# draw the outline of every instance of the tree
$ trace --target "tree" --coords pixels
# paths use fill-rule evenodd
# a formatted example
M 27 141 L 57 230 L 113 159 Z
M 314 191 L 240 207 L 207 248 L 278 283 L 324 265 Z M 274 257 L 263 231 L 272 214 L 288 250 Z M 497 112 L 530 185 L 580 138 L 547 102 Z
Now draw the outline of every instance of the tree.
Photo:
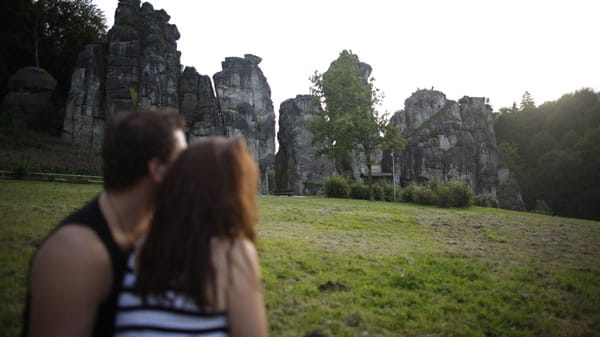
M 527 91 L 526 90 L 522 97 L 521 104 L 520 102 L 520 107 L 522 111 L 533 109 L 536 107 L 534 100 L 531 94 Z
M 385 114 L 380 115 L 375 108 L 381 101 L 383 96 L 374 86 L 374 80 L 371 76 L 368 80 L 363 77 L 365 73 L 364 64 L 360 63 L 358 56 L 347 50 L 343 50 L 337 60 L 333 62 L 327 72 L 321 74 L 317 72 L 311 78 L 312 85 L 311 93 L 318 98 L 322 108 L 321 113 L 308 123 L 308 130 L 312 132 L 311 144 L 317 147 L 316 155 L 324 154 L 336 161 L 345 158 L 355 151 L 363 155 L 367 168 L 370 199 L 373 200 L 372 169 L 374 151 L 394 147 L 399 150 L 403 146 L 398 128 L 390 121 Z
M 106 27 L 104 13 L 90 0 L 38 0 L 34 5 L 35 34 L 34 39 L 34 61 L 37 66 L 44 68 L 57 79 L 57 96 L 63 103 L 68 94 L 73 67 L 77 59 L 79 53 L 85 45 L 96 42 L 104 41 L 106 37 Z
M 10 0 L 8 1 L 0 1 L 0 44 L 2 47 L 0 50 L 0 100 L 8 91 L 8 78 L 20 68 L 27 65 L 32 65 L 33 59 L 33 5 L 30 0 Z

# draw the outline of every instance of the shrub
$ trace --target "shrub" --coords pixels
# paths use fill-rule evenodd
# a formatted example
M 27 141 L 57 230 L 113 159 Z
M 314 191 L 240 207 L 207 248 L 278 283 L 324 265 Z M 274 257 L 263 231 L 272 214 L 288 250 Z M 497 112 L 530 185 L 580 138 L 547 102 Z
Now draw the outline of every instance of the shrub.
M 488 196 L 478 195 L 473 198 L 473 205 L 481 207 L 491 207 L 496 208 L 497 204 L 495 200 Z
M 446 206 L 439 206 L 442 207 L 467 207 L 471 205 L 474 197 L 474 193 L 470 187 L 467 182 L 463 181 L 456 180 L 452 180 L 447 183 L 441 187 L 438 193 L 438 199 L 443 195 L 448 198 Z
M 400 190 L 400 200 L 403 202 L 411 202 L 415 201 L 414 198 L 414 194 L 416 186 L 412 184 L 407 187 Z
M 350 189 L 350 197 L 353 199 L 358 199 L 369 200 L 369 190 L 367 185 L 359 182 L 355 182 L 351 184 Z
M 551 215 L 552 213 L 552 211 L 550 207 L 544 200 L 539 200 L 538 198 L 535 203 L 535 208 L 534 212 L 537 213 L 547 215 Z
M 343 177 L 338 175 L 334 175 L 324 179 L 325 194 L 329 197 L 340 198 L 347 198 L 350 191 L 350 187 L 347 181 Z
M 373 191 L 374 200 L 383 201 L 385 200 L 384 188 L 383 188 L 382 184 L 374 184 L 372 185 Z
M 387 183 L 382 183 L 379 185 L 382 189 L 383 195 L 381 200 L 390 202 L 393 201 L 394 201 L 394 188 L 393 184 Z
M 428 205 L 434 205 L 436 201 L 436 196 L 429 185 L 424 185 L 426 186 L 415 186 L 413 192 L 413 201 L 419 204 Z

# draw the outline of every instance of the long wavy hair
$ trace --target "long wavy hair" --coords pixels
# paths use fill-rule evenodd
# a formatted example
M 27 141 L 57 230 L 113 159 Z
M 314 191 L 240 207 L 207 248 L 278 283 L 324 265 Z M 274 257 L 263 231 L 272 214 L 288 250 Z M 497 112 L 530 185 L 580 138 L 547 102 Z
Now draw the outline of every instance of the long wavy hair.
M 257 205 L 256 198 L 258 179 L 258 171 L 256 163 L 250 155 L 243 139 L 239 138 L 231 140 L 221 137 L 211 137 L 189 146 L 172 165 L 159 189 L 154 217 L 148 234 L 138 258 L 138 276 L 135 289 L 143 296 L 162 293 L 167 290 L 174 290 L 187 295 L 194 299 L 197 305 L 202 308 L 209 305 L 207 287 L 215 285 L 215 273 L 211 258 L 211 239 L 216 237 L 229 239 L 246 238 L 255 242 L 255 232 L 254 227 L 257 220 Z

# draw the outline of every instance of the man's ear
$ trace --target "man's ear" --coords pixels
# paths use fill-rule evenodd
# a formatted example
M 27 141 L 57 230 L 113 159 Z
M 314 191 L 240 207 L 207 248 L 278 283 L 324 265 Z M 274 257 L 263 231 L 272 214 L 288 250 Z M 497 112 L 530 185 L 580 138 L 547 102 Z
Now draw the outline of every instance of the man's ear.
M 158 158 L 154 158 L 148 162 L 148 175 L 151 180 L 152 181 L 156 183 L 161 183 L 167 171 L 167 165 L 163 164 Z

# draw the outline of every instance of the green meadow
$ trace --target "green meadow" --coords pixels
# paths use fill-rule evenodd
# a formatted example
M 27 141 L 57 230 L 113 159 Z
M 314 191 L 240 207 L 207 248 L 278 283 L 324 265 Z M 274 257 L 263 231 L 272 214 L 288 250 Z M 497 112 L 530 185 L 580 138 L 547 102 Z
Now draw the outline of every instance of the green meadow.
M 257 227 L 266 305 L 272 336 L 300 336 L 317 331 L 329 336 L 600 336 L 600 222 L 564 218 L 486 208 L 444 209 L 407 204 L 307 197 L 265 197 L 260 198 L 261 219 Z M 60 219 L 96 195 L 102 188 L 98 185 L 89 185 L 1 180 L 0 188 L 0 336 L 18 335 L 28 266 L 31 255 L 44 237 Z

